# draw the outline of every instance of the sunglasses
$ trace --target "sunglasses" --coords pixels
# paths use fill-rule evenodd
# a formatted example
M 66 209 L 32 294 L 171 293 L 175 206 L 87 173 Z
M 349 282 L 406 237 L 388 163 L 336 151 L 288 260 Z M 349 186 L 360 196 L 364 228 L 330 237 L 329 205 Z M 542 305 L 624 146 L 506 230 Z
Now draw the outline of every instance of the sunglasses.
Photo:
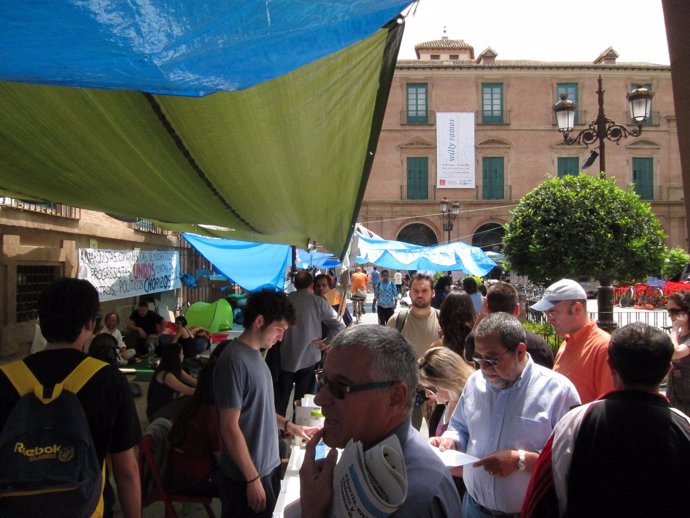
M 436 395 L 439 389 L 438 387 L 432 386 L 422 386 L 420 385 L 419 387 L 420 389 L 433 395 Z
M 482 367 L 483 365 L 487 365 L 493 367 L 500 365 L 500 358 L 512 351 L 506 350 L 496 358 L 489 359 L 476 355 L 472 356 L 472 361 L 476 363 L 478 367 Z
M 324 374 L 322 369 L 320 369 L 315 372 L 316 381 L 320 390 L 327 387 L 330 393 L 337 399 L 344 399 L 347 394 L 364 391 L 389 387 L 399 382 L 393 380 L 389 381 L 373 382 L 361 384 L 349 385 L 329 380 Z

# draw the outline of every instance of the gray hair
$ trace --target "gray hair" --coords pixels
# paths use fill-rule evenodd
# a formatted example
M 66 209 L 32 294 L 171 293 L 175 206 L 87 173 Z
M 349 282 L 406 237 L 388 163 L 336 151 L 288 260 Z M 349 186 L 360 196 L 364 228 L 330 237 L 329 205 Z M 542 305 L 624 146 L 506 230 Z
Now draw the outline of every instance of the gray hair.
M 521 342 L 525 343 L 525 331 L 517 318 L 513 315 L 503 312 L 498 312 L 490 314 L 481 320 L 475 331 L 475 337 L 484 338 L 494 334 L 499 334 L 501 344 L 509 350 L 514 351 Z
M 394 380 L 403 382 L 408 388 L 407 411 L 411 411 L 414 401 L 416 388 L 418 384 L 418 369 L 415 352 L 412 347 L 399 332 L 392 328 L 378 325 L 361 325 L 350 327 L 339 333 L 330 344 L 335 349 L 357 349 L 368 352 L 372 357 L 369 373 L 373 381 L 381 381 Z

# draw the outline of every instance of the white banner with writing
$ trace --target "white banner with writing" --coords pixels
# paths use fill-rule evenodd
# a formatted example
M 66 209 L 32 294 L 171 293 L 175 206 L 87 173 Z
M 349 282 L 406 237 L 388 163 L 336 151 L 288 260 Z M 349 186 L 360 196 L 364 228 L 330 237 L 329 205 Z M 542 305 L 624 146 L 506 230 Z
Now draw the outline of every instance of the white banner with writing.
M 180 288 L 180 268 L 178 251 L 134 250 L 109 250 L 88 248 L 79 250 L 79 259 L 78 278 L 87 280 L 97 288 L 101 302 L 123 298 L 137 296 Z
M 461 112 L 451 113 L 436 113 L 437 143 L 437 188 L 475 188 L 475 137 L 474 133 L 475 121 L 473 112 Z

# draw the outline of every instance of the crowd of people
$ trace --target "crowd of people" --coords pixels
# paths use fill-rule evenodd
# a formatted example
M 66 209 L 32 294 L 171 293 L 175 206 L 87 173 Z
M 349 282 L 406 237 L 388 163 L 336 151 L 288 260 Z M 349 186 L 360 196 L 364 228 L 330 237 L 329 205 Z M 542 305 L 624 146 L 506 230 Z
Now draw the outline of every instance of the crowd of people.
M 272 517 L 281 487 L 281 443 L 293 436 L 308 443 L 300 473 L 300 499 L 303 518 L 329 517 L 334 497 L 333 479 L 338 450 L 354 439 L 367 449 L 394 435 L 400 443 L 407 480 L 407 497 L 391 517 L 611 517 L 683 515 L 690 507 L 690 494 L 684 490 L 690 471 L 690 292 L 669 297 L 670 334 L 642 323 L 630 324 L 609 335 L 588 317 L 585 290 L 569 278 L 553 283 L 530 309 L 540 312 L 564 340 L 555 355 L 541 337 L 524 331 L 516 289 L 510 283 L 497 281 L 483 295 L 474 279 L 467 277 L 459 288 L 448 278 L 416 274 L 405 281 L 404 273 L 375 268 L 368 274 L 360 268 L 352 274 L 351 288 L 372 293 L 379 324 L 356 325 L 346 319 L 346 296 L 329 273 L 296 272 L 293 292 L 258 291 L 247 296 L 241 335 L 216 347 L 195 378 L 184 371 L 183 360 L 196 333 L 179 317 L 171 343 L 159 344 L 162 319 L 142 303 L 131 315 L 123 338 L 116 313 L 105 315 L 102 339 L 93 339 L 99 297 L 89 282 L 64 278 L 50 285 L 38 302 L 40 325 L 48 346 L 22 360 L 44 386 L 59 383 L 84 360 L 86 344 L 102 342 L 124 359 L 147 354 L 152 343 L 160 346 L 160 357 L 148 389 L 147 420 L 169 420 L 168 483 L 175 492 L 220 498 L 223 517 Z M 100 370 L 78 391 L 99 462 L 109 465 L 125 518 L 141 517 L 141 490 L 134 448 L 141 439 L 141 425 L 125 378 L 115 361 Z M 297 425 L 288 403 L 312 392 L 325 417 L 323 428 Z M 0 428 L 3 434 L 21 394 L 3 369 L 0 373 Z M 459 450 L 478 459 L 463 466 L 446 467 L 431 448 Z M 102 510 L 111 509 L 110 483 L 104 484 Z M 318 443 L 332 448 L 326 458 L 315 458 Z M 668 379 L 667 398 L 660 393 L 661 382 Z M 0 497 L 0 516 L 7 508 L 9 500 Z M 429 439 L 418 431 L 426 420 Z M 410 302 L 400 308 L 403 294 Z

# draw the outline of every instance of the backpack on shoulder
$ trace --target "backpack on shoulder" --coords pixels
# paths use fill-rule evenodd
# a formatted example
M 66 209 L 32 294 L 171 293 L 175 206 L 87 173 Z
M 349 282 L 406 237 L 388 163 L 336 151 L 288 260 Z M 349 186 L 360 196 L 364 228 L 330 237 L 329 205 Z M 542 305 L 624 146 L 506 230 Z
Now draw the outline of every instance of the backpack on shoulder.
M 76 394 L 106 363 L 87 356 L 61 383 L 49 388 L 42 385 L 23 361 L 17 361 L 0 367 L 21 396 L 10 413 L 0 436 L 0 515 L 16 518 L 47 516 L 54 518 L 79 518 L 100 517 L 103 513 L 104 466 L 99 463 L 86 414 Z

